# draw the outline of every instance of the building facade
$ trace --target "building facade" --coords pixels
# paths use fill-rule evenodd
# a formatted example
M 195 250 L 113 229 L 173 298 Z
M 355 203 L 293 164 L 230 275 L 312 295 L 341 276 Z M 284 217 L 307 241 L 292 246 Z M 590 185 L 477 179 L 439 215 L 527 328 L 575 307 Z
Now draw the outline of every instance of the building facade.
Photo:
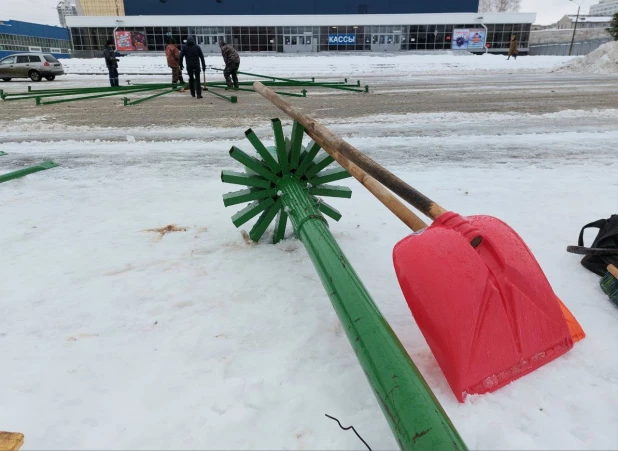
M 125 16 L 125 6 L 123 0 L 76 0 L 76 4 L 78 15 L 87 16 Z M 159 0 L 153 0 L 157 2 Z
M 599 4 L 592 5 L 590 6 L 589 15 L 598 16 L 612 16 L 618 12 L 618 0 L 600 0 Z
M 222 40 L 232 44 L 241 52 L 281 52 L 285 53 L 359 51 L 376 52 L 465 50 L 478 53 L 506 53 L 511 36 L 516 34 L 522 54 L 527 51 L 531 26 L 537 16 L 532 13 L 456 13 L 452 14 L 379 14 L 256 16 L 177 16 L 74 17 L 66 18 L 71 30 L 75 57 L 92 57 L 99 54 L 107 40 L 122 35 L 122 43 L 116 43 L 119 51 L 138 51 L 122 47 L 133 32 L 141 43 L 139 51 L 162 52 L 169 37 L 180 42 L 191 34 L 206 53 L 220 53 L 218 42 Z
M 577 29 L 592 28 L 602 28 L 604 29 L 609 27 L 612 20 L 612 16 L 602 16 L 580 15 L 578 17 L 575 15 L 567 15 L 558 21 L 557 26 L 558 29 L 573 29 L 577 19 Z
M 275 15 L 324 15 L 347 14 L 405 14 L 478 12 L 478 0 L 447 0 L 433 1 L 411 0 L 309 0 L 305 1 L 283 0 L 124 0 L 126 15 Z
M 51 53 L 57 58 L 71 58 L 71 40 L 69 32 L 67 28 L 16 21 L 0 21 L 0 59 L 14 53 L 24 53 L 28 52 L 39 53 Z
M 62 27 L 66 27 L 66 16 L 73 16 L 77 15 L 77 9 L 75 3 L 70 0 L 61 0 L 58 4 L 56 9 L 57 9 L 59 20 Z

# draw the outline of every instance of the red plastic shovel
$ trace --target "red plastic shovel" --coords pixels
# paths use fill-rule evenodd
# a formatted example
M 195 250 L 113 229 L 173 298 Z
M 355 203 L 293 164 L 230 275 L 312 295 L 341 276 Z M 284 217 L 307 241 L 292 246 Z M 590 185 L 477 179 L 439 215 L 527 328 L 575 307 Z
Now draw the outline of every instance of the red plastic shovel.
M 398 200 L 382 192 L 380 182 L 434 220 L 433 224 L 405 238 L 395 246 L 393 253 L 394 265 L 402 290 L 415 319 L 430 347 L 457 399 L 463 402 L 465 395 L 493 391 L 547 363 L 571 349 L 574 341 L 572 337 L 583 338 L 583 332 L 573 316 L 558 299 L 533 255 L 520 237 L 507 224 L 492 216 L 476 216 L 464 217 L 444 209 L 308 116 L 301 113 L 259 82 L 253 88 L 302 125 L 312 138 L 399 217 L 415 231 L 425 225 Z

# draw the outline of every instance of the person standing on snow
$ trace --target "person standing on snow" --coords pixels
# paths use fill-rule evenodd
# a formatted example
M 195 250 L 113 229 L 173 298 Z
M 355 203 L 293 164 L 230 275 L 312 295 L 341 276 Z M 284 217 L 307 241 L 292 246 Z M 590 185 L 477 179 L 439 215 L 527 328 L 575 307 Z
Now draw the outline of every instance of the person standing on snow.
M 224 41 L 220 41 L 219 44 L 225 64 L 224 75 L 228 87 L 232 87 L 232 80 L 230 79 L 230 75 L 233 80 L 233 88 L 239 88 L 237 73 L 239 66 L 240 62 L 240 58 L 237 52 L 234 47 L 230 45 L 225 43 Z
M 509 48 L 508 56 L 507 61 L 512 55 L 516 61 L 516 59 L 518 54 L 518 43 L 516 37 L 516 35 L 512 35 Z
M 175 84 L 179 82 L 184 85 L 184 82 L 180 68 L 180 52 L 177 47 L 174 39 L 171 37 L 165 51 L 167 60 L 168 67 L 172 69 L 172 83 Z
M 118 62 L 115 53 L 114 42 L 112 39 L 108 39 L 105 46 L 104 51 L 104 56 L 106 64 L 109 74 L 109 78 L 111 87 L 118 87 L 119 83 Z
M 182 72 L 183 68 L 183 59 L 186 59 L 186 65 L 189 76 L 189 80 L 190 90 L 192 97 L 195 97 L 197 92 L 197 98 L 202 99 L 202 87 L 200 81 L 200 61 L 203 72 L 205 72 L 205 62 L 203 52 L 199 45 L 196 45 L 193 37 L 189 36 L 186 40 L 186 44 L 182 46 L 182 50 L 179 57 L 180 69 Z

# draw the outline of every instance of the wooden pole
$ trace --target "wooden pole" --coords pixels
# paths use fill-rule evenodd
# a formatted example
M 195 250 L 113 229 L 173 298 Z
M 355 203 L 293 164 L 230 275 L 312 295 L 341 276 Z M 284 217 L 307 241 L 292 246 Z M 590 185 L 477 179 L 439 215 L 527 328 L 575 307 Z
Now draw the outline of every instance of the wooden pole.
M 0 451 L 16 451 L 20 449 L 24 442 L 24 435 L 21 433 L 10 432 L 6 432 L 0 431 Z
M 342 155 L 385 186 L 390 189 L 433 220 L 448 211 L 411 186 L 391 172 L 364 154 L 306 114 L 300 112 L 273 91 L 258 81 L 252 85 L 257 92 L 304 127 L 307 134 L 328 153 L 336 160 L 336 153 Z

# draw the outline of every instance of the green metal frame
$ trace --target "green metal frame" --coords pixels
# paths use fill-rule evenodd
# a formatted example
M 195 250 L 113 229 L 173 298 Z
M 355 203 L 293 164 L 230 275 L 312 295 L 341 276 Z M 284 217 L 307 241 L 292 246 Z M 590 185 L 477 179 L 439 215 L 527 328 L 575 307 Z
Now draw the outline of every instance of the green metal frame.
M 124 106 L 127 106 L 136 105 L 143 102 L 162 96 L 170 93 L 177 92 L 179 88 L 173 88 L 173 89 L 154 94 L 149 96 L 132 101 L 131 101 L 127 97 L 123 98 Z
M 209 89 L 206 89 L 205 92 L 207 92 L 221 98 L 226 100 L 230 102 L 231 103 L 237 103 L 238 99 L 237 100 L 237 96 L 226 96 L 213 91 Z
M 0 175 L 0 183 L 7 182 L 7 181 L 23 177 L 30 174 L 53 168 L 59 166 L 52 161 L 47 161 L 34 166 L 29 167 L 25 168 L 12 172 Z
M 341 213 L 315 196 L 350 197 L 350 188 L 327 186 L 326 182 L 343 179 L 345 175 L 342 169 L 315 171 L 316 166 L 325 169 L 333 160 L 319 155 L 319 146 L 312 142 L 302 147 L 303 130 L 300 124 L 294 124 L 291 138 L 287 141 L 283 136 L 280 120 L 272 119 L 276 145 L 274 156 L 269 152 L 250 129 L 245 134 L 260 156 L 268 154 L 277 160 L 255 158 L 234 147 L 229 153 L 232 157 L 246 166 L 249 176 L 242 177 L 226 171 L 221 174 L 224 182 L 250 186 L 250 189 L 224 195 L 224 205 L 239 204 L 243 198 L 254 202 L 233 216 L 232 221 L 238 227 L 256 216 L 261 215 L 248 234 L 256 242 L 263 236 L 270 223 L 274 220 L 273 243 L 284 239 L 288 217 L 296 235 L 303 242 L 383 412 L 401 449 L 406 450 L 465 450 L 466 446 L 445 412 L 378 308 L 329 230 L 324 214 L 336 220 L 341 219 Z

